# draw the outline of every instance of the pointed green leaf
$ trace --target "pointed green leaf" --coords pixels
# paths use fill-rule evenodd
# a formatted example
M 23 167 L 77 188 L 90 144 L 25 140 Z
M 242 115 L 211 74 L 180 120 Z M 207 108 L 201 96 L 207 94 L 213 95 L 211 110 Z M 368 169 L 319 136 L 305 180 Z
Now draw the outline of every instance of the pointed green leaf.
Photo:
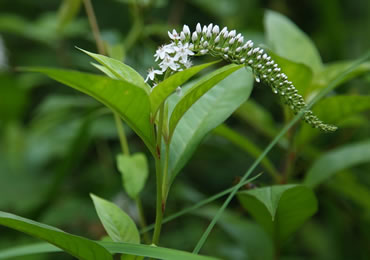
M 317 200 L 312 190 L 302 185 L 275 185 L 272 186 L 244 191 L 238 193 L 238 198 L 244 207 L 255 219 L 274 239 L 276 243 L 284 241 L 292 234 L 308 219 L 317 211 Z
M 192 254 L 188 252 L 172 249 L 154 246 L 137 244 L 133 244 L 117 242 L 107 242 L 97 241 L 96 243 L 100 245 L 107 250 L 112 254 L 118 253 L 135 255 L 142 256 L 159 259 L 168 260 L 217 260 L 217 258 Z M 23 246 L 21 246 L 0 251 L 0 259 L 6 259 L 12 257 L 19 257 L 31 254 L 44 253 L 57 252 L 61 252 L 61 249 L 49 244 L 43 243 L 34 244 Z M 104 259 L 98 257 L 95 259 Z
M 108 234 L 113 241 L 118 242 L 136 243 L 140 243 L 140 236 L 137 227 L 133 220 L 122 210 L 114 204 L 95 195 L 90 194 L 95 206 L 99 218 Z
M 162 103 L 166 100 L 166 98 L 174 92 L 178 86 L 180 86 L 190 79 L 193 76 L 202 70 L 220 61 L 216 61 L 212 62 L 195 66 L 185 70 L 178 72 L 166 79 L 159 83 L 152 91 L 150 95 L 151 107 L 152 115 L 154 116 Z
M 142 139 L 152 153 L 154 153 L 154 133 L 152 124 L 150 122 L 150 106 L 148 96 L 144 90 L 124 80 L 116 80 L 103 76 L 96 75 L 69 70 L 41 68 L 30 68 L 26 70 L 44 73 L 53 79 L 89 95 L 101 102 L 108 107 L 119 114 L 122 118 Z
M 64 232 L 62 230 L 43 224 L 24 218 L 8 213 L 0 211 L 0 225 L 2 225 L 11 228 L 38 238 L 48 242 L 60 248 L 64 251 L 79 259 L 85 260 L 98 259 L 102 259 L 113 260 L 112 255 L 103 247 L 97 243 L 91 240 Z
M 276 12 L 270 11 L 266 11 L 264 21 L 267 40 L 268 44 L 275 53 L 285 58 L 298 63 L 302 63 L 308 66 L 315 72 L 319 71 L 323 65 L 319 53 L 311 39 L 291 21 L 286 17 Z
M 107 68 L 110 73 L 115 76 L 116 79 L 118 79 L 126 81 L 134 85 L 141 87 L 148 95 L 151 89 L 149 85 L 145 83 L 144 78 L 135 70 L 129 66 L 117 60 L 103 55 L 97 54 L 78 48 L 78 49 L 92 57 L 106 68 Z
M 77 16 L 81 6 L 82 2 L 81 0 L 64 0 L 61 5 L 58 12 L 58 29 L 63 30 L 66 25 L 67 25 Z
M 364 141 L 347 145 L 337 148 L 323 155 L 316 161 L 313 164 L 307 173 L 305 177 L 304 184 L 311 187 L 315 187 L 328 179 L 341 170 L 352 167 L 352 166 L 370 161 L 370 140 L 366 140 Z
M 207 133 L 227 119 L 240 105 L 246 101 L 250 94 L 253 86 L 253 77 L 250 71 L 242 69 L 235 72 L 225 79 L 220 82 L 199 99 L 184 115 L 179 122 L 173 134 L 170 145 L 169 171 L 172 181 L 194 152 L 196 148 Z M 174 95 L 169 100 L 170 111 L 178 103 L 181 97 Z M 194 87 L 188 88 L 184 87 L 184 95 Z
M 146 157 L 143 153 L 138 153 L 131 155 L 125 155 L 121 154 L 117 156 L 117 165 L 122 177 L 124 187 L 126 191 L 131 198 L 136 199 L 143 188 L 147 179 L 148 173 L 148 165 Z
M 189 110 L 192 105 L 196 102 L 206 93 L 213 87 L 218 83 L 224 79 L 229 75 L 240 68 L 244 67 L 244 65 L 240 65 L 230 64 L 219 69 L 207 75 L 197 82 L 180 100 L 177 104 L 172 113 L 170 118 L 169 125 L 169 139 L 170 141 L 176 127 L 178 123 L 185 113 Z

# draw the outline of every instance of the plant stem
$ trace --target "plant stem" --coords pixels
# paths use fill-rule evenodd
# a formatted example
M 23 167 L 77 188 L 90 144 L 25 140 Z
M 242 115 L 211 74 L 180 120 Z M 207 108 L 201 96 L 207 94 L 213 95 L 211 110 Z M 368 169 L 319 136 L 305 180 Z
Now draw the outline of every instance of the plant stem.
M 142 204 L 142 202 L 139 196 L 136 200 L 136 205 L 138 209 L 139 215 L 139 219 L 141 228 L 146 228 L 147 224 L 145 218 L 144 210 Z M 150 238 L 147 232 L 143 232 L 143 236 L 144 240 L 146 243 L 150 243 Z
M 107 54 L 106 53 L 103 40 L 102 39 L 100 33 L 99 28 L 95 14 L 93 8 L 92 4 L 90 0 L 83 0 L 89 23 L 91 27 L 95 41 L 97 45 L 98 52 L 103 55 Z
M 113 112 L 115 120 L 117 130 L 121 146 L 121 147 L 123 154 L 128 155 L 130 155 L 129 149 L 126 136 L 124 130 L 121 120 L 119 116 L 116 112 Z
M 155 157 L 156 173 L 156 195 L 156 216 L 154 232 L 152 240 L 152 244 L 158 244 L 162 224 L 163 216 L 164 211 L 165 207 L 162 195 L 162 184 L 161 157 L 162 132 L 164 113 L 164 103 L 160 106 L 159 113 L 159 120 L 157 128 L 157 140 L 156 149 L 157 153 Z

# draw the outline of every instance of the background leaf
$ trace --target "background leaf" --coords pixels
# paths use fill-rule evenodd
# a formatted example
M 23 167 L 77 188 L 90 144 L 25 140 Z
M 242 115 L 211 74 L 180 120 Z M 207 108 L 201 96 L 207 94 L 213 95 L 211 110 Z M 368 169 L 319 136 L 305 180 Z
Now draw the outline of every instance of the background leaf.
M 312 190 L 302 185 L 288 184 L 290 185 L 277 185 L 243 191 L 238 193 L 238 197 L 241 203 L 244 207 L 255 219 L 273 238 L 276 244 L 281 244 L 291 235 L 308 219 L 317 211 L 317 200 Z
M 91 197 L 93 201 L 98 215 L 105 229 L 112 240 L 116 242 L 140 243 L 140 236 L 137 228 L 134 222 L 124 211 L 114 204 L 95 195 L 91 194 Z
M 169 172 L 172 181 L 189 159 L 201 141 L 207 133 L 220 124 L 232 114 L 234 110 L 238 108 L 242 103 L 246 101 L 250 94 L 253 86 L 253 77 L 250 71 L 242 69 L 235 72 L 215 86 L 199 99 L 184 115 L 179 122 L 177 127 L 173 134 L 170 145 Z M 169 100 L 169 110 L 171 111 L 181 97 L 174 95 Z M 184 95 L 186 95 L 187 87 L 184 87 Z
M 304 184 L 311 187 L 315 187 L 322 183 L 341 170 L 352 167 L 354 165 L 370 161 L 370 140 L 366 140 L 361 142 L 355 143 L 337 148 L 323 155 L 317 160 L 313 164 L 307 173 L 304 180 Z
M 58 29 L 63 30 L 65 26 L 69 24 L 77 15 L 80 9 L 82 2 L 82 0 L 64 0 L 60 6 L 58 16 L 59 14 L 59 18 Z
M 0 211 L 0 225 L 6 226 L 8 227 L 30 235 L 46 241 L 62 249 L 66 252 L 80 259 L 84 260 L 99 259 L 105 260 L 113 259 L 110 253 L 106 249 L 95 242 L 85 238 L 66 233 L 59 229 L 24 218 L 8 213 Z
M 121 154 L 117 156 L 117 165 L 122 177 L 123 185 L 126 191 L 131 198 L 136 199 L 143 188 L 145 184 L 148 174 L 148 165 L 146 157 L 143 153 L 138 153 L 131 155 L 125 155 Z
M 267 43 L 276 54 L 295 62 L 304 64 L 311 68 L 315 72 L 319 71 L 323 65 L 318 51 L 310 38 L 285 16 L 273 11 L 266 11 L 264 19 Z
M 238 65 L 230 64 L 219 69 L 203 77 L 188 90 L 181 98 L 176 105 L 171 114 L 169 122 L 169 137 L 170 141 L 177 124 L 185 113 L 189 110 L 191 106 L 220 81 L 221 81 L 229 75 L 239 69 L 245 66 L 243 65 Z
M 153 127 L 150 123 L 149 115 L 150 109 L 149 99 L 145 91 L 133 84 L 120 80 L 116 80 L 105 77 L 76 71 L 56 69 L 38 68 L 33 68 L 29 70 L 43 73 L 56 80 L 66 85 L 76 89 L 93 97 L 98 100 L 111 109 L 119 114 L 132 129 L 140 136 L 151 152 L 154 152 L 154 140 Z

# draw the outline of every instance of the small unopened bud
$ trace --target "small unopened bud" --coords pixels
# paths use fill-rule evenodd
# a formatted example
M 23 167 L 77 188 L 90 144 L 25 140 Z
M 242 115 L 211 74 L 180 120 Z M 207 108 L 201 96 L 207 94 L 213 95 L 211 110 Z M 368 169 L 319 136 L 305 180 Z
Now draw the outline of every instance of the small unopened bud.
M 212 30 L 213 35 L 214 34 L 218 34 L 219 32 L 219 26 L 217 25 L 215 25 Z
M 243 44 L 244 38 L 242 35 L 238 40 L 238 41 L 241 45 L 242 42 Z
M 207 34 L 206 33 L 208 29 L 206 25 L 204 25 L 202 31 L 203 34 Z
M 186 33 L 182 32 L 180 34 L 180 39 L 181 41 L 185 41 L 186 37 L 185 38 L 185 34 Z
M 202 31 L 201 26 L 199 22 L 196 26 L 196 31 L 199 35 Z
M 230 45 L 234 44 L 235 40 L 235 38 L 231 38 L 229 41 L 229 43 Z
M 230 30 L 229 37 L 235 37 L 236 33 L 235 29 L 234 31 L 233 29 L 231 32 Z
M 220 34 L 224 34 L 227 30 L 227 27 L 225 27 L 221 30 Z
M 190 35 L 190 30 L 188 26 L 188 25 L 185 24 L 183 27 L 183 31 L 186 35 Z
M 211 31 L 207 30 L 206 36 L 207 38 L 211 38 L 212 34 Z
M 193 32 L 192 37 L 192 41 L 195 42 L 198 38 L 197 32 Z
M 238 47 L 236 50 L 237 54 L 238 53 L 243 49 L 240 47 Z
M 212 32 L 213 27 L 213 23 L 210 23 L 207 29 L 209 32 Z
M 203 44 L 203 45 L 206 49 L 209 45 L 207 41 L 206 40 Z
M 220 41 L 220 36 L 218 36 L 216 37 L 214 42 L 217 43 Z

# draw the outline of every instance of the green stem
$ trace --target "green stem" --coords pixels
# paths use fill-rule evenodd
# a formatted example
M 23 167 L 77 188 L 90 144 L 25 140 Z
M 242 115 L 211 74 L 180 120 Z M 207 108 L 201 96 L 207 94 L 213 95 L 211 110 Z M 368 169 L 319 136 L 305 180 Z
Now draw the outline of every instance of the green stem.
M 136 205 L 138 209 L 139 215 L 139 219 L 141 228 L 144 229 L 148 226 L 147 225 L 145 217 L 144 211 L 140 197 L 139 196 L 136 200 Z M 147 232 L 143 232 L 143 236 L 144 240 L 146 243 L 150 243 L 150 238 L 148 233 Z
M 163 194 L 162 195 L 165 201 L 167 200 L 168 188 L 168 172 L 169 154 L 170 145 L 169 140 L 166 144 L 166 149 L 164 165 L 163 174 L 163 179 L 162 190 Z
M 154 232 L 152 240 L 152 244 L 158 244 L 162 223 L 163 217 L 163 213 L 165 208 L 164 201 L 162 195 L 162 183 L 163 183 L 161 167 L 161 153 L 162 135 L 164 107 L 164 103 L 160 106 L 159 113 L 159 118 L 157 130 L 157 140 L 156 149 L 157 153 L 155 157 L 156 173 L 156 190 L 157 188 L 156 195 L 156 216 Z
M 114 116 L 117 130 L 120 142 L 122 151 L 125 155 L 130 155 L 129 149 L 126 136 L 124 130 L 121 120 L 119 116 L 116 112 L 113 112 Z

